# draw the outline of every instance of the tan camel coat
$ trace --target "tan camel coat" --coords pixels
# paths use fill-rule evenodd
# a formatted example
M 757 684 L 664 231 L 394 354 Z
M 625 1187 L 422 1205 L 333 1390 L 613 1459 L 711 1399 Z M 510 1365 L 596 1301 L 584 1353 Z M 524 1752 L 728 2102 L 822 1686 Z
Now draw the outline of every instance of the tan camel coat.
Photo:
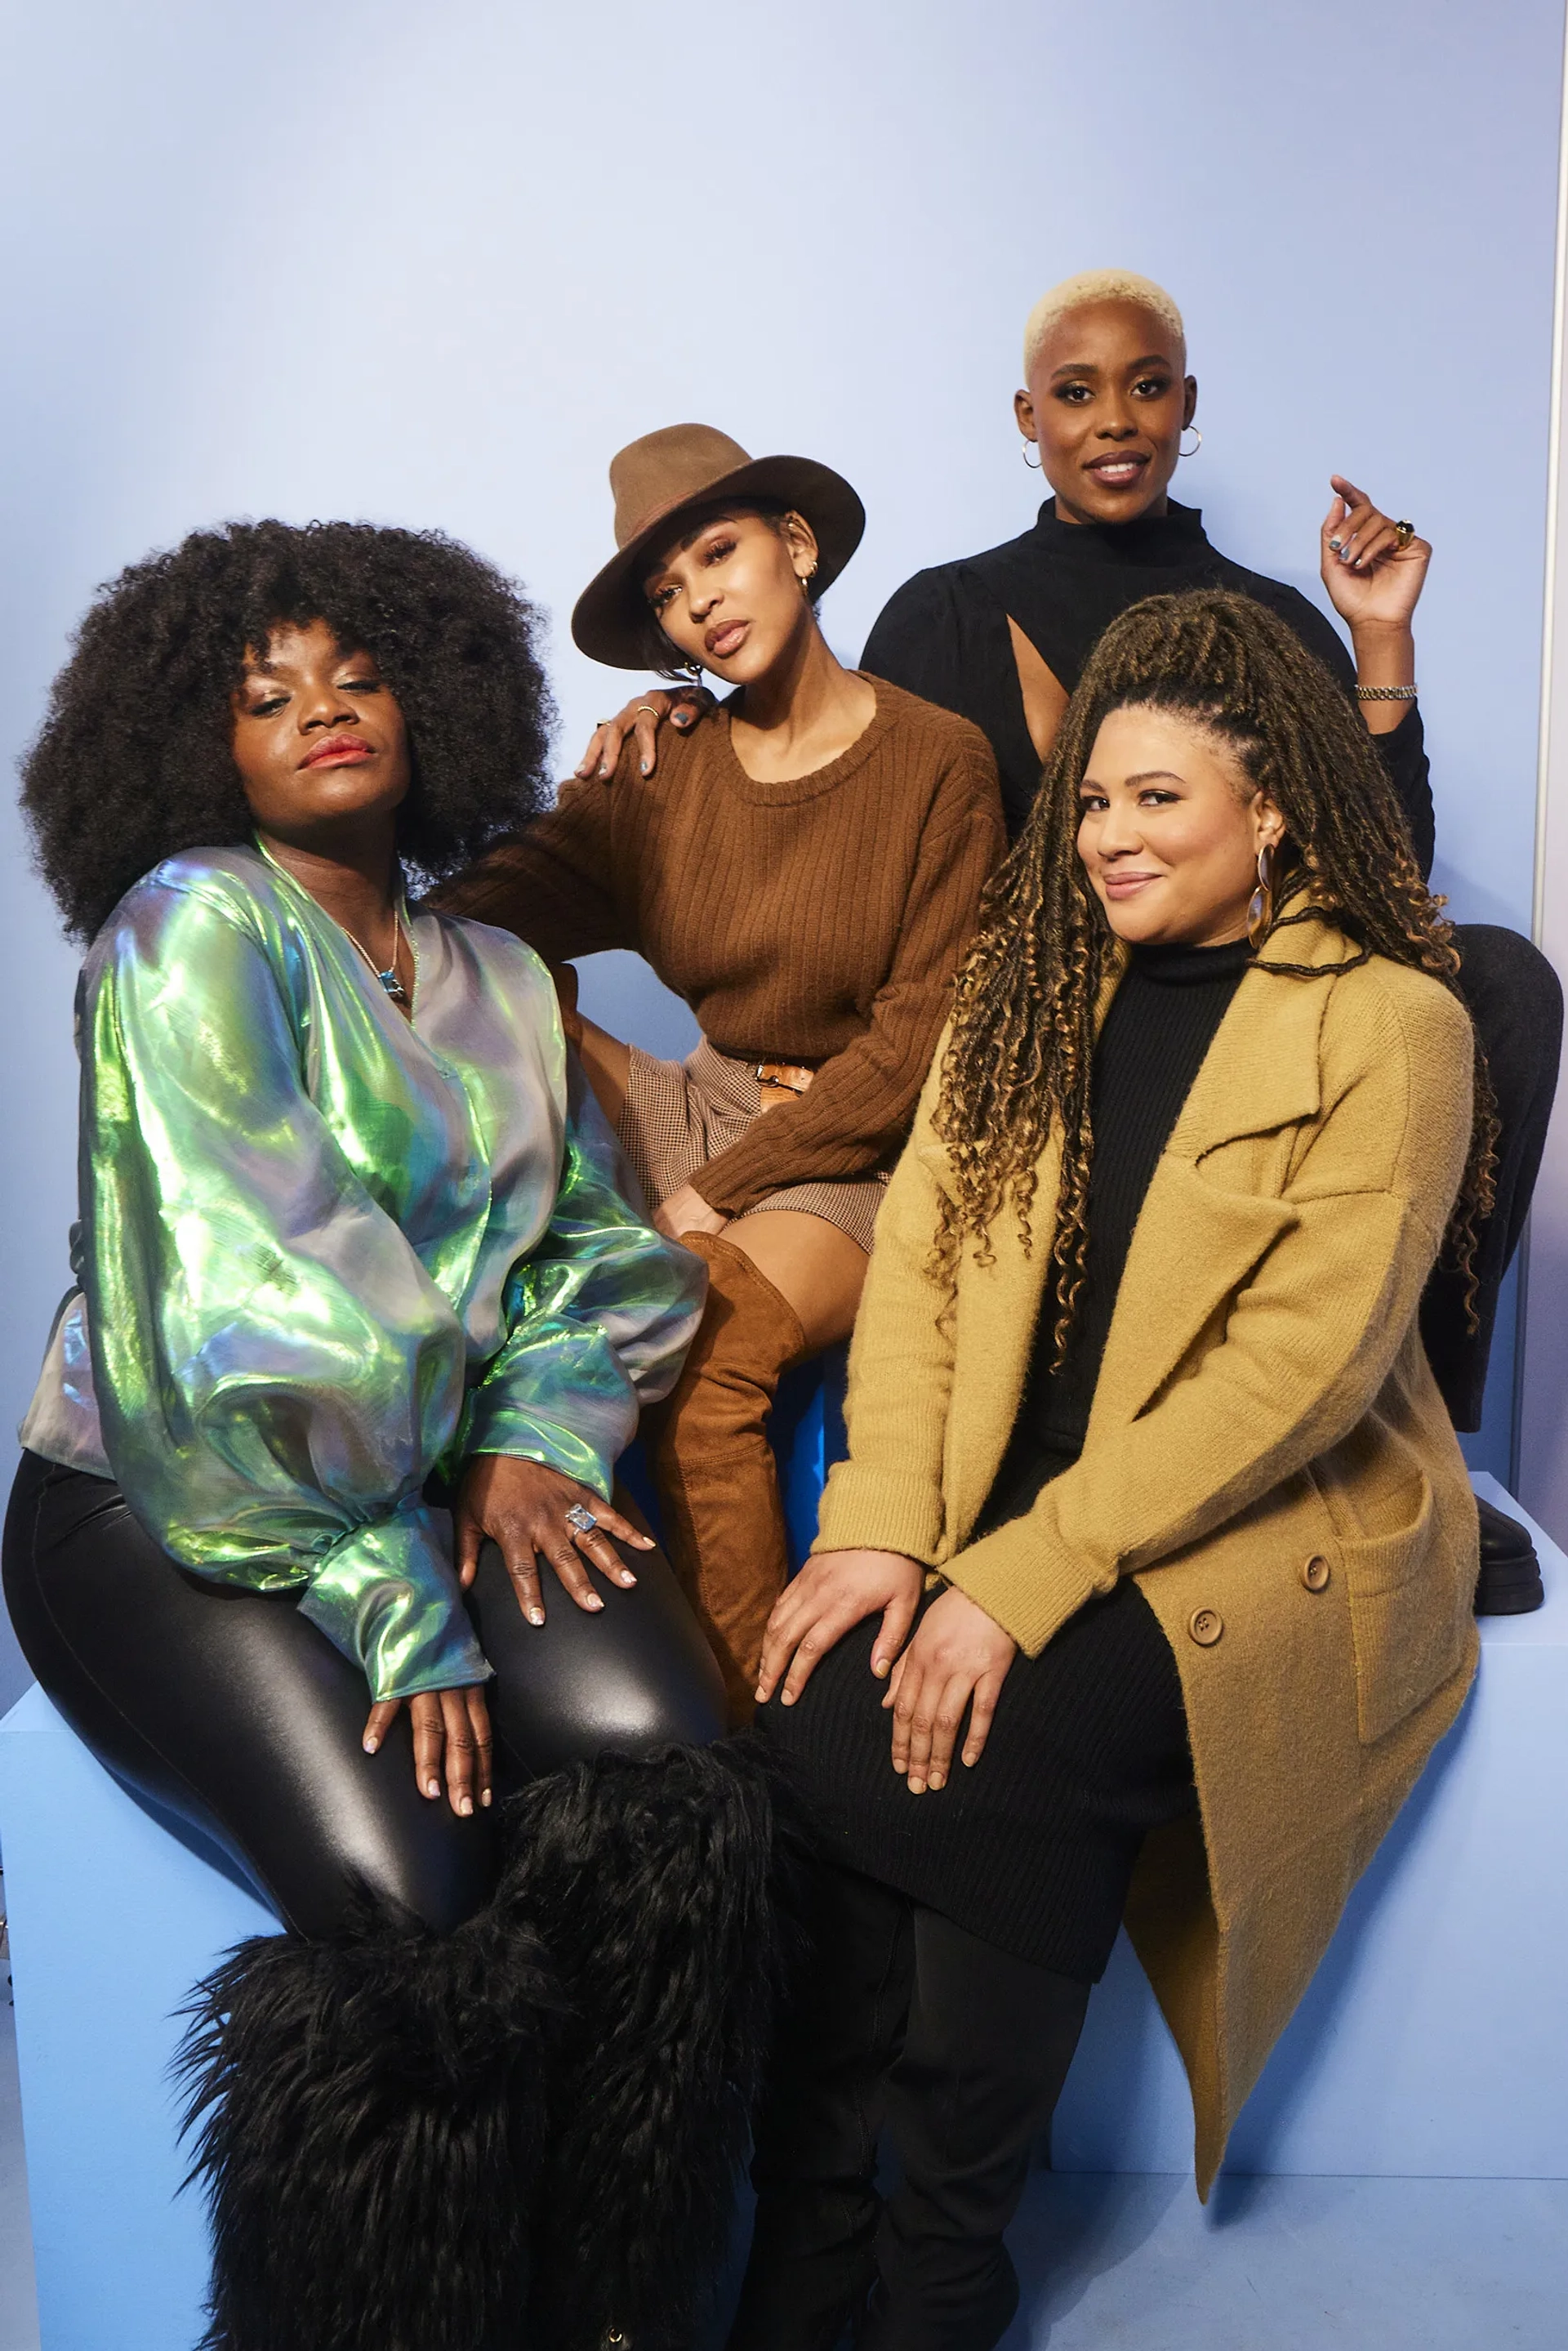
M 1025 1255 L 1013 1217 L 997 1219 L 989 1266 L 966 1244 L 948 1311 L 926 1268 L 947 1161 L 931 1131 L 936 1069 L 883 1207 L 850 1360 L 849 1457 L 831 1472 L 815 1548 L 880 1546 L 923 1560 L 972 1596 L 1033 1656 L 1088 1598 L 1134 1573 L 1172 1645 L 1184 1690 L 1201 1815 L 1148 1839 L 1129 1896 L 1127 1926 L 1186 2063 L 1195 2106 L 1198 2187 L 1206 2197 L 1236 2117 L 1330 1941 L 1347 1896 L 1461 1704 L 1476 1665 L 1477 1515 L 1459 1447 L 1424 1354 L 1416 1313 L 1462 1173 L 1472 1112 L 1471 1028 L 1456 998 L 1425 974 L 1380 959 L 1323 980 L 1245 974 L 1159 1162 L 1131 1241 L 1080 1461 L 1044 1488 L 1030 1514 L 970 1545 L 1021 1400 L 1048 1261 L 1057 1148 L 1040 1161 L 1033 1248 Z M 1328 967 L 1349 954 L 1341 934 L 1316 921 L 1288 933 L 1292 959 Z

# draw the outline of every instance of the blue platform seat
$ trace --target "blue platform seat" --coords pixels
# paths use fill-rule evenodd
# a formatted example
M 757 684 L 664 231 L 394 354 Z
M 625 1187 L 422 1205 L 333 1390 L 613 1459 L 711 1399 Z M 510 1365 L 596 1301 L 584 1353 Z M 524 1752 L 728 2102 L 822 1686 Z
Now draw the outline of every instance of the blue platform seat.
M 1539 1535 L 1550 1601 L 1538 1615 L 1486 1624 L 1480 1685 L 1352 1903 L 1324 1967 L 1241 2119 L 1230 2162 L 1239 2171 L 1553 2179 L 1568 2176 L 1568 1908 L 1563 1793 L 1568 1787 L 1568 1562 Z M 188 1990 L 232 1943 L 275 1925 L 257 1898 L 130 1796 L 92 1760 L 36 1688 L 0 1723 L 0 1797 L 43 2351 L 184 2351 L 198 2339 L 206 2256 L 201 2208 L 182 2196 L 168 2068 Z M 1054 2133 L 1058 2169 L 1151 2172 L 1190 2168 L 1190 2105 L 1168 2034 L 1124 1946 L 1096 1999 Z M 837 1367 L 795 1376 L 780 1403 L 782 1469 L 794 1548 L 805 1547 L 825 1464 L 838 1449 Z

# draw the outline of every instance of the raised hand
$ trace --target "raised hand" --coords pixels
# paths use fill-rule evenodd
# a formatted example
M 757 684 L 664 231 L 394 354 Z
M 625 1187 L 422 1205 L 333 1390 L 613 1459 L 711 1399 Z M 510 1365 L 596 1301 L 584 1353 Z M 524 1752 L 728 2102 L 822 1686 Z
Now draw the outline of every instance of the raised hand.
M 1322 577 L 1331 600 L 1354 633 L 1364 628 L 1407 630 L 1422 590 L 1432 552 L 1429 543 L 1414 535 L 1401 547 L 1397 524 L 1373 504 L 1366 493 L 1345 476 L 1331 476 L 1334 498 L 1322 526 L 1320 555 Z
M 640 774 L 649 776 L 657 765 L 657 731 L 666 718 L 679 730 L 686 731 L 716 705 L 714 696 L 704 688 L 694 684 L 671 688 L 650 688 L 635 696 L 615 717 L 599 722 L 574 772 L 580 780 L 595 774 L 607 780 L 615 773 L 628 735 L 636 733 Z

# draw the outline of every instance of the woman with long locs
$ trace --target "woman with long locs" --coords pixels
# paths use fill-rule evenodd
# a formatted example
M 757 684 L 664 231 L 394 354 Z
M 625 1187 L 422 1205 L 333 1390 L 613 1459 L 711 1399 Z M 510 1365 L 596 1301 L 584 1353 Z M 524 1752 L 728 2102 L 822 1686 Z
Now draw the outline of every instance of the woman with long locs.
M 757 2130 L 755 2239 L 730 2351 L 828 2351 L 853 2320 L 861 2351 L 990 2351 L 1018 2301 L 1003 2238 L 1124 1912 L 1191 2079 L 1199 2191 L 1208 2194 L 1234 2119 L 1334 1933 L 1345 1898 L 1462 1702 L 1476 1664 L 1477 1508 L 1417 1326 L 1422 1289 L 1440 1254 L 1473 1294 L 1477 1234 L 1491 1204 L 1496 1122 L 1448 925 L 1422 883 L 1387 776 L 1347 696 L 1286 625 L 1254 600 L 1211 590 L 1146 601 L 1105 630 L 1064 713 L 1034 810 L 997 881 L 882 1216 L 850 1358 L 848 1458 L 831 1471 L 815 1552 L 772 1616 L 756 1719 L 794 1762 L 820 1828 L 813 1893 L 815 1943 Z M 875 2143 L 885 2120 L 901 2159 L 898 2184 L 878 2201 Z
M 826 642 L 814 605 L 857 549 L 865 517 L 853 487 L 820 462 L 784 455 L 757 459 L 711 427 L 682 424 L 644 436 L 612 462 L 618 551 L 578 600 L 572 625 L 579 648 L 609 665 L 711 672 L 734 690 L 708 725 L 671 740 L 652 775 L 628 743 L 618 768 L 577 774 L 551 811 L 442 889 L 438 904 L 519 932 L 556 967 L 573 1001 L 572 956 L 606 948 L 637 949 L 696 1012 L 702 1040 L 683 1064 L 660 1061 L 569 1012 L 587 1074 L 643 1185 L 658 1227 L 703 1257 L 710 1302 L 679 1384 L 644 1422 L 670 1554 L 720 1659 L 735 1719 L 750 1713 L 765 1621 L 788 1573 L 784 1522 L 767 1426 L 781 1370 L 847 1336 L 860 1293 L 877 1209 L 1003 838 L 994 761 L 978 729 L 899 689 L 845 669 Z
M 89 611 L 25 774 L 42 872 L 88 954 L 80 988 L 81 1153 L 74 1290 L 51 1335 L 5 1529 L 5 1590 L 21 1646 L 47 1693 L 113 1773 L 222 1846 L 278 1912 L 286 1931 L 243 1945 L 197 1993 L 184 2062 L 213 2229 L 212 2351 L 472 2351 L 682 2345 L 722 2246 L 769 1997 L 769 1803 L 755 1766 L 724 1748 L 721 1677 L 661 1553 L 611 1499 L 614 1466 L 645 1405 L 669 1391 L 702 1310 L 703 1269 L 628 1206 L 626 1164 L 566 1043 L 549 975 L 516 938 L 410 904 L 404 875 L 437 880 L 541 805 L 548 706 L 528 605 L 487 564 L 439 536 L 362 526 L 256 524 L 199 534 L 123 574 Z

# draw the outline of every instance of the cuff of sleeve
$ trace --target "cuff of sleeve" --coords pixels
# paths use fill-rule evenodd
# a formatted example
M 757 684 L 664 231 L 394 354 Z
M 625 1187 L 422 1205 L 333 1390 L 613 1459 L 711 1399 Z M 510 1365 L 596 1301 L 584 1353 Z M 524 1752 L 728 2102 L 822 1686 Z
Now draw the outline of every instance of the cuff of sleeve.
M 813 1552 L 865 1548 L 895 1551 L 932 1566 L 940 1555 L 943 1515 L 941 1495 L 919 1478 L 900 1478 L 849 1461 L 833 1468 L 825 1490 Z
M 607 1501 L 611 1498 L 614 1463 L 626 1441 L 613 1447 L 597 1445 L 580 1433 L 516 1405 L 478 1402 L 461 1451 L 464 1459 L 478 1454 L 496 1454 L 542 1463 L 581 1483 Z
M 407 1698 L 424 1692 L 484 1681 L 491 1674 L 462 1604 L 462 1592 L 436 1513 L 420 1502 L 377 1524 L 357 1530 L 339 1541 L 320 1560 L 299 1611 L 342 1652 L 360 1665 L 375 1701 Z
M 1037 1510 L 998 1529 L 943 1564 L 945 1576 L 986 1612 L 1031 1656 L 1038 1656 L 1056 1632 L 1096 1593 L 1113 1589 L 1118 1578 L 1115 1569 L 1101 1576 L 1067 1548 Z

